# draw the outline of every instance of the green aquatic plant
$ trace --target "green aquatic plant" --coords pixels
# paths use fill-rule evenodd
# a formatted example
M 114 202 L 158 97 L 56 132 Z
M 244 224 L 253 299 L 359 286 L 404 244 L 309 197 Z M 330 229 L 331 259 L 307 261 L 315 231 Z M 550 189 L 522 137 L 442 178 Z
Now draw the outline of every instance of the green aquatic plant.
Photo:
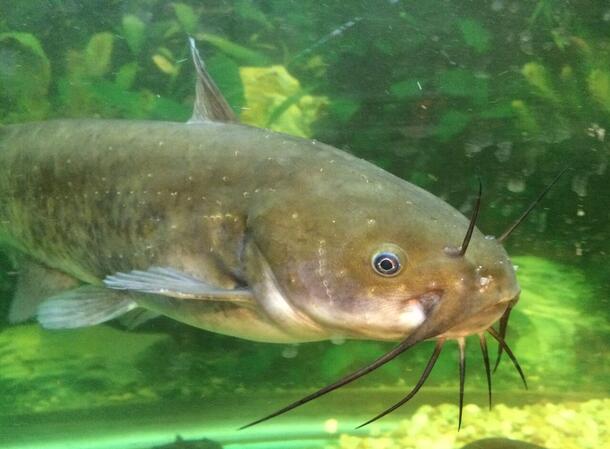
M 328 98 L 309 95 L 301 86 L 298 80 L 291 76 L 283 66 L 261 67 L 244 67 L 240 68 L 246 104 L 241 114 L 241 118 L 244 123 L 265 127 L 297 136 L 307 137 L 311 136 L 311 125 L 318 117 L 323 107 L 328 104 Z
M 522 291 L 520 300 L 513 313 L 510 340 L 514 351 L 525 366 L 530 378 L 536 381 L 536 389 L 546 389 L 552 385 L 556 388 L 561 388 L 561 382 L 567 382 L 573 376 L 596 376 L 595 352 L 590 350 L 603 344 L 604 339 L 610 338 L 610 324 L 601 316 L 593 311 L 596 299 L 595 287 L 582 271 L 568 266 L 533 256 L 513 257 L 513 261 L 518 267 L 518 274 Z M 598 382 L 589 382 L 590 388 L 598 389 Z
M 0 391 L 4 399 L 0 408 L 0 415 L 11 413 L 28 413 L 55 410 L 65 410 L 134 400 L 145 401 L 155 396 L 140 382 L 141 373 L 133 361 L 148 348 L 169 337 L 157 334 L 131 334 L 125 340 L 124 332 L 104 326 L 74 331 L 54 332 L 44 331 L 37 323 L 6 328 L 0 331 L 0 364 L 4 367 L 0 373 Z M 11 410 L 2 408 L 10 405 Z M 117 351 L 119 345 L 123 350 Z
M 35 119 L 41 119 L 47 115 L 50 105 L 47 97 L 51 81 L 51 64 L 40 42 L 33 34 L 21 32 L 6 32 L 0 34 L 0 91 L 0 118 L 9 121 L 18 121 L 26 118 Z
M 610 53 L 607 48 L 608 42 L 590 42 L 584 38 L 574 35 L 564 37 L 559 43 L 555 38 L 555 43 L 563 54 L 571 54 L 571 58 L 564 57 L 558 69 L 545 62 L 531 61 L 524 64 L 520 71 L 535 97 L 515 99 L 512 106 L 520 119 L 517 123 L 520 129 L 533 136 L 542 134 L 543 138 L 557 141 L 557 135 L 562 141 L 583 130 L 572 127 L 569 123 L 579 123 L 583 126 L 590 126 L 594 122 L 610 123 L 610 73 L 607 68 L 610 63 Z

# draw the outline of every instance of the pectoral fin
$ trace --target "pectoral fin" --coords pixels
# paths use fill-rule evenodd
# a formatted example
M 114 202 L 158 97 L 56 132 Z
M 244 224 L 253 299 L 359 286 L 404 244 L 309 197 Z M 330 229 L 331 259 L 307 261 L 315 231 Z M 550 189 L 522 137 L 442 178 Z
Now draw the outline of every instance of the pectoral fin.
M 195 277 L 171 268 L 161 267 L 152 267 L 146 271 L 135 270 L 128 273 L 118 273 L 104 278 L 104 284 L 109 288 L 117 290 L 126 290 L 136 292 L 161 295 L 179 299 L 202 300 L 236 303 L 242 305 L 253 304 L 253 293 L 248 289 L 241 288 L 233 289 L 226 289 L 215 287 Z
M 44 301 L 38 308 L 37 318 L 41 325 L 48 329 L 57 329 L 76 328 L 95 325 L 115 318 L 137 307 L 136 302 L 128 295 L 123 292 L 113 291 L 103 287 L 87 285 L 64 292 L 51 297 Z

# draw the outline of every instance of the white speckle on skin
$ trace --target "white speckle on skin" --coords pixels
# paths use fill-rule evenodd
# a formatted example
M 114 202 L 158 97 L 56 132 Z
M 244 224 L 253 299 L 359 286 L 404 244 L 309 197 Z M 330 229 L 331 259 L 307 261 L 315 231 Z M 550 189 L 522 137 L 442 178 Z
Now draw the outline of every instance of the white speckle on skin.
M 291 215 L 292 219 L 298 219 L 299 216 L 298 213 L 295 212 Z
M 326 258 L 326 241 L 322 239 L 319 241 L 318 254 L 318 274 L 321 278 L 322 284 L 325 290 L 325 293 L 331 304 L 332 304 L 334 300 L 332 292 L 327 278 L 326 277 L 326 267 L 327 263 Z

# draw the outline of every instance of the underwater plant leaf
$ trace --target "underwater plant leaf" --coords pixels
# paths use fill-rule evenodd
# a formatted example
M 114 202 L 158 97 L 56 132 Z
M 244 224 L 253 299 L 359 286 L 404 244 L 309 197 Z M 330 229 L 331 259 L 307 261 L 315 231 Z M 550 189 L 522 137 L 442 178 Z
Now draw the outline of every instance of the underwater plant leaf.
M 298 80 L 290 75 L 284 66 L 260 67 L 240 67 L 240 73 L 244 88 L 246 105 L 241 115 L 242 122 L 256 126 L 268 126 L 274 130 L 298 136 L 307 137 L 311 136 L 311 125 L 319 116 L 323 107 L 328 104 L 328 98 L 309 95 L 302 89 Z
M 472 119 L 471 115 L 457 110 L 449 110 L 441 116 L 439 121 L 434 130 L 435 134 L 440 141 L 446 141 L 459 134 L 466 128 Z
M 145 40 L 145 32 L 146 26 L 140 18 L 134 15 L 125 15 L 122 19 L 122 25 L 123 35 L 131 51 L 135 54 L 139 54 Z
M 4 33 L 0 33 L 0 42 L 12 39 L 18 42 L 23 47 L 30 51 L 39 58 L 42 63 L 42 68 L 44 71 L 43 75 L 47 80 L 50 75 L 50 63 L 48 58 L 38 39 L 33 34 L 21 32 L 6 32 Z
M 527 62 L 522 68 L 521 73 L 526 79 L 528 83 L 537 89 L 537 92 L 545 98 L 554 102 L 557 102 L 559 98 L 553 87 L 549 76 L 546 69 L 542 64 L 535 62 Z
M 206 66 L 210 74 L 215 81 L 219 89 L 222 93 L 233 110 L 239 112 L 245 104 L 244 88 L 241 80 L 239 67 L 237 63 L 231 58 L 222 53 L 218 53 L 206 60 Z
M 479 113 L 479 117 L 485 119 L 496 119 L 514 117 L 516 113 L 510 102 L 503 102 L 483 110 Z
M 390 86 L 390 93 L 395 96 L 399 99 L 411 98 L 421 96 L 422 91 L 420 87 L 421 83 L 418 79 L 414 78 L 410 78 L 405 80 L 395 83 Z
M 177 18 L 184 31 L 188 34 L 192 34 L 196 31 L 199 19 L 198 15 L 195 12 L 192 7 L 184 3 L 174 3 L 174 10 Z
M 113 47 L 113 35 L 108 32 L 93 34 L 86 47 L 84 53 L 84 61 L 87 70 L 87 74 L 94 77 L 100 77 L 109 72 Z
M 220 36 L 208 33 L 200 33 L 196 35 L 197 39 L 208 43 L 214 46 L 229 56 L 235 58 L 238 62 L 249 65 L 264 65 L 268 63 L 268 58 L 263 54 L 240 45 Z
M 138 65 L 135 61 L 124 65 L 120 67 L 115 76 L 115 81 L 117 85 L 126 90 L 132 87 L 136 77 L 138 69 Z
M 512 100 L 511 105 L 512 109 L 515 111 L 519 128 L 524 131 L 534 134 L 539 132 L 540 128 L 536 118 L 526 103 L 522 100 Z
M 171 98 L 155 96 L 151 94 L 152 102 L 150 109 L 147 114 L 149 118 L 157 120 L 173 121 L 184 122 L 188 120 L 192 112 L 192 108 L 191 105 L 185 105 L 176 101 Z
M 129 92 L 120 85 L 106 81 L 102 81 L 91 85 L 91 91 L 99 103 L 103 103 L 103 107 L 109 116 L 122 116 L 132 118 L 144 118 L 146 110 L 150 108 L 149 103 L 142 93 L 138 92 Z
M 474 49 L 478 53 L 483 53 L 488 51 L 490 46 L 491 35 L 481 23 L 473 19 L 468 19 L 460 20 L 458 23 L 459 28 L 466 44 Z
M 265 15 L 256 5 L 256 3 L 249 0 L 237 0 L 235 3 L 235 12 L 241 17 L 245 19 L 250 20 L 259 24 L 268 29 L 271 29 L 272 25 Z
M 439 78 L 439 91 L 446 95 L 458 97 L 467 97 L 477 104 L 482 104 L 487 102 L 488 94 L 488 79 L 482 76 L 478 76 L 474 73 L 470 71 L 462 69 L 450 69 L 440 73 Z
M 158 53 L 152 56 L 152 60 L 159 70 L 168 75 L 175 76 L 178 74 L 179 70 L 178 66 L 172 62 L 165 56 Z
M 592 70 L 587 78 L 588 87 L 589 91 L 593 97 L 606 111 L 610 112 L 610 71 L 599 69 Z
M 40 43 L 36 37 L 28 33 L 9 32 L 0 34 L 0 90 L 0 112 L 4 116 L 3 121 L 10 122 L 45 118 L 49 110 L 48 92 L 51 79 L 50 63 Z M 7 107 L 6 115 L 1 111 Z
M 358 101 L 348 98 L 334 98 L 329 105 L 329 109 L 333 116 L 338 119 L 342 123 L 347 123 L 355 113 L 359 110 L 361 105 Z

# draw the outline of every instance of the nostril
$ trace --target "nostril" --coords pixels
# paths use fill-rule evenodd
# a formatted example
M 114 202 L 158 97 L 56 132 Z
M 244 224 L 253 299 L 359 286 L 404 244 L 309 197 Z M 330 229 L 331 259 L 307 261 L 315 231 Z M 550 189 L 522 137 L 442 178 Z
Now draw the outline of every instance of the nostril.
M 443 251 L 447 256 L 452 257 L 461 257 L 461 252 L 460 248 L 448 245 L 443 248 Z

